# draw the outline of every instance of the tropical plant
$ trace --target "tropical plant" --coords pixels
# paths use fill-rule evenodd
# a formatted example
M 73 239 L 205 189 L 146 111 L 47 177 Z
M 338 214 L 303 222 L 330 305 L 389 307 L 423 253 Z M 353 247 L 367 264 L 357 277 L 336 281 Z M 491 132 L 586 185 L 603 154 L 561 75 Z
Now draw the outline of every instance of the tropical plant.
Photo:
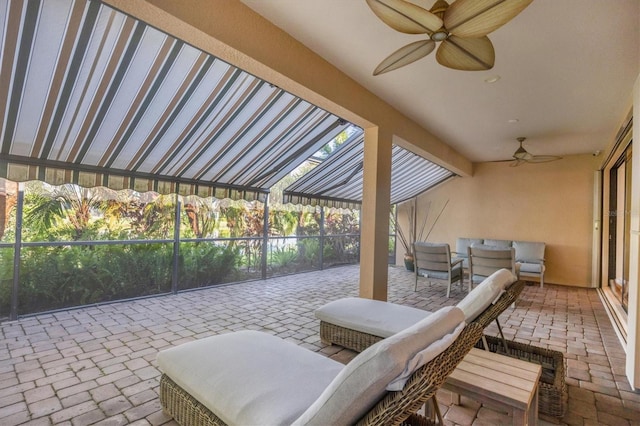
M 219 226 L 216 215 L 212 207 L 212 201 L 210 197 L 205 199 L 195 196 L 188 197 L 184 197 L 184 212 L 187 219 L 187 222 L 195 238 L 202 238 L 214 236 Z
M 271 260 L 274 265 L 280 268 L 285 268 L 295 264 L 298 259 L 298 254 L 295 250 L 288 248 L 280 248 L 276 247 L 275 249 L 271 251 Z
M 171 246 L 166 244 L 136 244 L 123 246 L 119 245 L 32 247 L 23 249 L 23 256 L 20 267 L 19 306 L 22 313 L 29 313 L 141 296 L 171 291 Z
M 65 184 L 60 186 L 49 189 L 43 185 L 36 186 L 32 185 L 32 190 L 28 192 L 28 199 L 25 203 L 25 212 L 24 217 L 25 223 L 32 232 L 46 240 L 51 229 L 57 227 L 61 229 L 70 226 L 72 240 L 76 241 L 81 239 L 90 226 L 92 211 L 101 209 L 104 205 L 104 198 L 99 196 L 100 191 L 107 188 L 85 188 L 72 184 Z
M 11 182 L 4 179 L 0 178 L 0 241 L 4 241 L 5 232 L 15 211 L 15 207 L 17 200 L 15 190 L 9 192 L 8 188 L 13 187 L 17 187 L 17 184 Z
M 319 261 L 319 257 L 320 243 L 318 238 L 305 238 L 299 240 L 298 245 L 301 258 L 304 259 L 305 264 L 313 266 L 317 265 Z
M 405 251 L 405 256 L 412 256 L 413 250 L 412 244 L 417 241 L 427 241 L 430 234 L 447 205 L 448 203 L 448 199 L 444 204 L 441 210 L 435 219 L 425 237 L 424 232 L 429 218 L 429 214 L 431 207 L 431 203 L 428 204 L 425 213 L 422 217 L 422 221 L 419 229 L 417 228 L 416 205 L 417 199 L 414 199 L 412 204 L 409 204 L 406 210 L 407 212 L 407 231 L 405 232 L 399 223 L 396 216 L 401 210 L 398 205 L 395 216 L 392 211 L 390 215 L 390 223 L 397 236 L 398 236 Z
M 179 266 L 180 288 L 192 288 L 208 286 L 233 281 L 235 272 L 238 265 L 240 256 L 237 248 L 231 245 L 221 246 L 208 242 L 195 242 L 197 243 L 182 244 L 180 252 Z

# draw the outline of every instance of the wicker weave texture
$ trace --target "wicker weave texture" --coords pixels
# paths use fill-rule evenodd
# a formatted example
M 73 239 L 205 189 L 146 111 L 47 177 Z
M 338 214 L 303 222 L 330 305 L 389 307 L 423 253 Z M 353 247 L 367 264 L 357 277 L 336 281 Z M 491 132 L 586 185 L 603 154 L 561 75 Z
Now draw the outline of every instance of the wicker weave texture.
M 320 321 L 320 337 L 322 342 L 328 344 L 336 344 L 360 353 L 366 349 L 384 338 L 366 333 L 343 327 L 323 321 Z
M 402 390 L 397 392 L 388 392 L 385 397 L 374 406 L 357 424 L 362 425 L 400 425 L 420 409 L 422 405 L 431 398 L 466 355 L 482 335 L 483 329 L 480 325 L 473 323 L 467 325 L 454 342 L 444 351 L 429 362 L 414 372 Z
M 401 426 L 434 426 L 438 425 L 438 423 L 428 418 L 418 414 L 412 414 L 411 416 L 401 423 Z
M 227 425 L 206 407 L 179 386 L 167 376 L 163 374 L 160 380 L 160 401 L 164 412 L 174 418 L 180 425 L 187 426 L 225 426 Z
M 508 342 L 508 353 L 505 353 L 504 347 L 500 339 L 492 336 L 485 336 L 487 341 L 490 352 L 498 353 L 523 360 L 539 364 L 542 366 L 542 373 L 539 384 L 538 393 L 539 403 L 538 408 L 540 413 L 553 417 L 563 417 L 566 412 L 568 396 L 565 375 L 565 370 L 564 357 L 561 352 L 512 341 Z M 479 342 L 476 346 L 482 348 Z

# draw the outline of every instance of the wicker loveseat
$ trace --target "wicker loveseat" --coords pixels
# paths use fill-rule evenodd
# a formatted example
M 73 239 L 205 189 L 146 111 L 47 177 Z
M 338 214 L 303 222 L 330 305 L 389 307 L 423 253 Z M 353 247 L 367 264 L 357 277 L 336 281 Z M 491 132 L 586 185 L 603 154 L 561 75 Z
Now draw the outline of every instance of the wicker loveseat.
M 399 333 L 373 345 L 358 355 L 347 366 L 267 333 L 249 330 L 214 336 L 183 344 L 160 352 L 157 359 L 163 373 L 160 382 L 160 400 L 164 411 L 182 425 L 264 424 L 275 425 L 374 424 L 378 425 L 433 424 L 415 413 L 435 392 L 482 335 L 482 327 L 476 323 L 466 324 L 461 309 L 447 306 Z

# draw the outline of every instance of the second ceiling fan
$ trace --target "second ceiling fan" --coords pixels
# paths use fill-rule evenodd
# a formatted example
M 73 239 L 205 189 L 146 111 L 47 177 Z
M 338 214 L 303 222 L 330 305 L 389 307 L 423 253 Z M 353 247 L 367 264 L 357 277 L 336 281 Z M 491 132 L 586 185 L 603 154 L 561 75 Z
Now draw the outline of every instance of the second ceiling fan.
M 523 147 L 523 142 L 527 139 L 524 137 L 518 137 L 517 140 L 519 142 L 519 146 L 512 156 L 514 158 L 510 160 L 501 160 L 504 161 L 509 161 L 511 162 L 510 166 L 513 167 L 518 166 L 524 163 L 541 163 L 553 161 L 563 158 L 559 156 L 547 155 L 534 155 L 530 153 Z
M 368 5 L 381 20 L 395 30 L 410 34 L 426 34 L 430 38 L 408 44 L 393 53 L 379 64 L 372 74 L 376 75 L 391 71 L 414 62 L 432 52 L 436 46 L 436 41 L 441 43 L 436 54 L 436 59 L 441 65 L 458 70 L 487 70 L 493 68 L 495 57 L 494 48 L 487 35 L 512 19 L 530 4 L 533 0 L 456 0 L 450 5 L 444 0 L 439 0 L 428 10 L 406 0 L 366 0 Z

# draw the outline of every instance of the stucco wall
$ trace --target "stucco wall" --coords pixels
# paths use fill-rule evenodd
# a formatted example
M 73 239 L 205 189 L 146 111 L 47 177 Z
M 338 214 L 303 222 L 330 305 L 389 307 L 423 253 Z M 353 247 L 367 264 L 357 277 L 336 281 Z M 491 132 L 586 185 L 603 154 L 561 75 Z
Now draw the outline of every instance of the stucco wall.
M 546 243 L 546 267 L 545 282 L 575 286 L 591 286 L 593 221 L 594 173 L 602 159 L 588 154 L 567 157 L 555 162 L 509 167 L 509 163 L 475 163 L 474 176 L 469 178 L 457 178 L 419 197 L 417 201 L 417 235 L 423 226 L 425 214 L 427 218 L 423 239 L 431 229 L 427 240 L 431 242 L 448 242 L 455 251 L 456 237 L 470 237 L 517 240 L 542 241 Z M 401 226 L 405 226 L 409 203 L 399 206 Z M 398 247 L 398 258 L 401 265 L 402 248 Z M 435 218 L 442 211 L 436 223 Z

